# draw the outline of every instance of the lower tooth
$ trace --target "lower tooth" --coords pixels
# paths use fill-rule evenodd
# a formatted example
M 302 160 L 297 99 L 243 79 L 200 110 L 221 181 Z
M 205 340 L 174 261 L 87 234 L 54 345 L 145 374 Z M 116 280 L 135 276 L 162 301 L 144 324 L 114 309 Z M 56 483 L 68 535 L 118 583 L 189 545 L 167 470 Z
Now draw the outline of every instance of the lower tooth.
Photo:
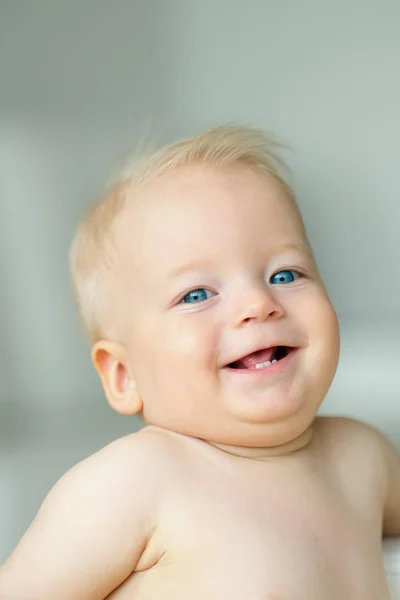
M 270 361 L 265 361 L 267 362 L 256 364 L 255 367 L 256 369 L 260 369 L 264 367 L 269 366 L 272 364 Z M 273 361 L 271 362 L 275 362 L 277 361 Z

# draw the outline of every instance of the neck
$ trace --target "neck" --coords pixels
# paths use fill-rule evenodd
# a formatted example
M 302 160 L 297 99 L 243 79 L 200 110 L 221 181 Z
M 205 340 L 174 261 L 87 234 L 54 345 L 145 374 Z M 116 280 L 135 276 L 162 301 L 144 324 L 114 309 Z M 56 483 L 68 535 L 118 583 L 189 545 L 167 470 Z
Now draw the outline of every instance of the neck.
M 297 452 L 305 448 L 310 444 L 313 434 L 313 427 L 311 424 L 301 435 L 285 443 L 269 447 L 244 447 L 231 445 L 221 444 L 213 442 L 208 442 L 212 445 L 229 454 L 259 461 L 266 461 L 272 458 L 286 456 Z

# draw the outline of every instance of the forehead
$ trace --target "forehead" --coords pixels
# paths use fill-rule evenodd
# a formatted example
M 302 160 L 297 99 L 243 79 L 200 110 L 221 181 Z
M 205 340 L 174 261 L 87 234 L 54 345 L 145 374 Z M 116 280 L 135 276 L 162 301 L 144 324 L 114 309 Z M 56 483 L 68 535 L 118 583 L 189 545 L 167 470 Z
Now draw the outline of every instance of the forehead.
M 173 174 L 151 183 L 135 193 L 136 198 L 127 202 L 118 220 L 116 231 L 118 249 L 132 266 L 140 267 L 145 261 L 148 268 L 170 268 L 171 261 L 177 265 L 189 257 L 200 258 L 211 248 L 215 259 L 225 260 L 227 255 L 233 258 L 232 253 L 258 251 L 260 246 L 274 246 L 278 244 L 306 244 L 302 222 L 298 212 L 282 185 L 273 179 L 255 172 L 249 168 L 231 168 L 222 170 L 203 166 L 192 166 L 182 168 Z

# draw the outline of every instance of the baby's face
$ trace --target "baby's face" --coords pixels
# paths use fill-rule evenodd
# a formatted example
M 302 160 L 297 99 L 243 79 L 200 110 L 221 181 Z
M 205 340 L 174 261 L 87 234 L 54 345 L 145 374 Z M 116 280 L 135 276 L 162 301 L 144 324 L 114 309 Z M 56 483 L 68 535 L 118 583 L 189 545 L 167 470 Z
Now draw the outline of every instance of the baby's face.
M 330 385 L 337 366 L 339 341 L 336 317 L 308 247 L 301 222 L 280 185 L 244 167 L 221 171 L 192 165 L 146 187 L 139 202 L 125 206 L 117 229 L 126 293 L 121 313 L 125 321 L 121 334 L 126 354 L 126 364 L 144 404 L 143 415 L 146 422 L 185 434 L 220 443 L 250 446 L 262 446 L 283 443 L 302 433 L 311 422 Z M 285 348 L 276 355 L 278 345 Z

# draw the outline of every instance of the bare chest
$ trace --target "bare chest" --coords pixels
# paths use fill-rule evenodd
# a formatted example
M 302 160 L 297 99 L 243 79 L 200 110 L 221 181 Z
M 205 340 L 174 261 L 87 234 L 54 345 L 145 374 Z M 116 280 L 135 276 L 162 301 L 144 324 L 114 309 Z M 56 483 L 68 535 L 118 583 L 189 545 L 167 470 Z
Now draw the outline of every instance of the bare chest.
M 303 472 L 302 476 L 291 478 L 290 473 L 267 481 L 259 481 L 255 478 L 207 477 L 203 479 L 190 476 L 182 487 L 164 502 L 159 525 L 152 541 L 153 547 L 161 557 L 153 567 L 147 568 L 151 561 L 151 544 L 128 585 L 132 588 L 126 597 L 150 600 L 157 598 L 227 599 L 282 600 L 327 600 L 341 598 L 345 600 L 383 600 L 388 597 L 382 565 L 379 532 L 372 527 L 374 515 L 359 514 L 335 487 Z M 135 588 L 143 594 L 134 595 Z

